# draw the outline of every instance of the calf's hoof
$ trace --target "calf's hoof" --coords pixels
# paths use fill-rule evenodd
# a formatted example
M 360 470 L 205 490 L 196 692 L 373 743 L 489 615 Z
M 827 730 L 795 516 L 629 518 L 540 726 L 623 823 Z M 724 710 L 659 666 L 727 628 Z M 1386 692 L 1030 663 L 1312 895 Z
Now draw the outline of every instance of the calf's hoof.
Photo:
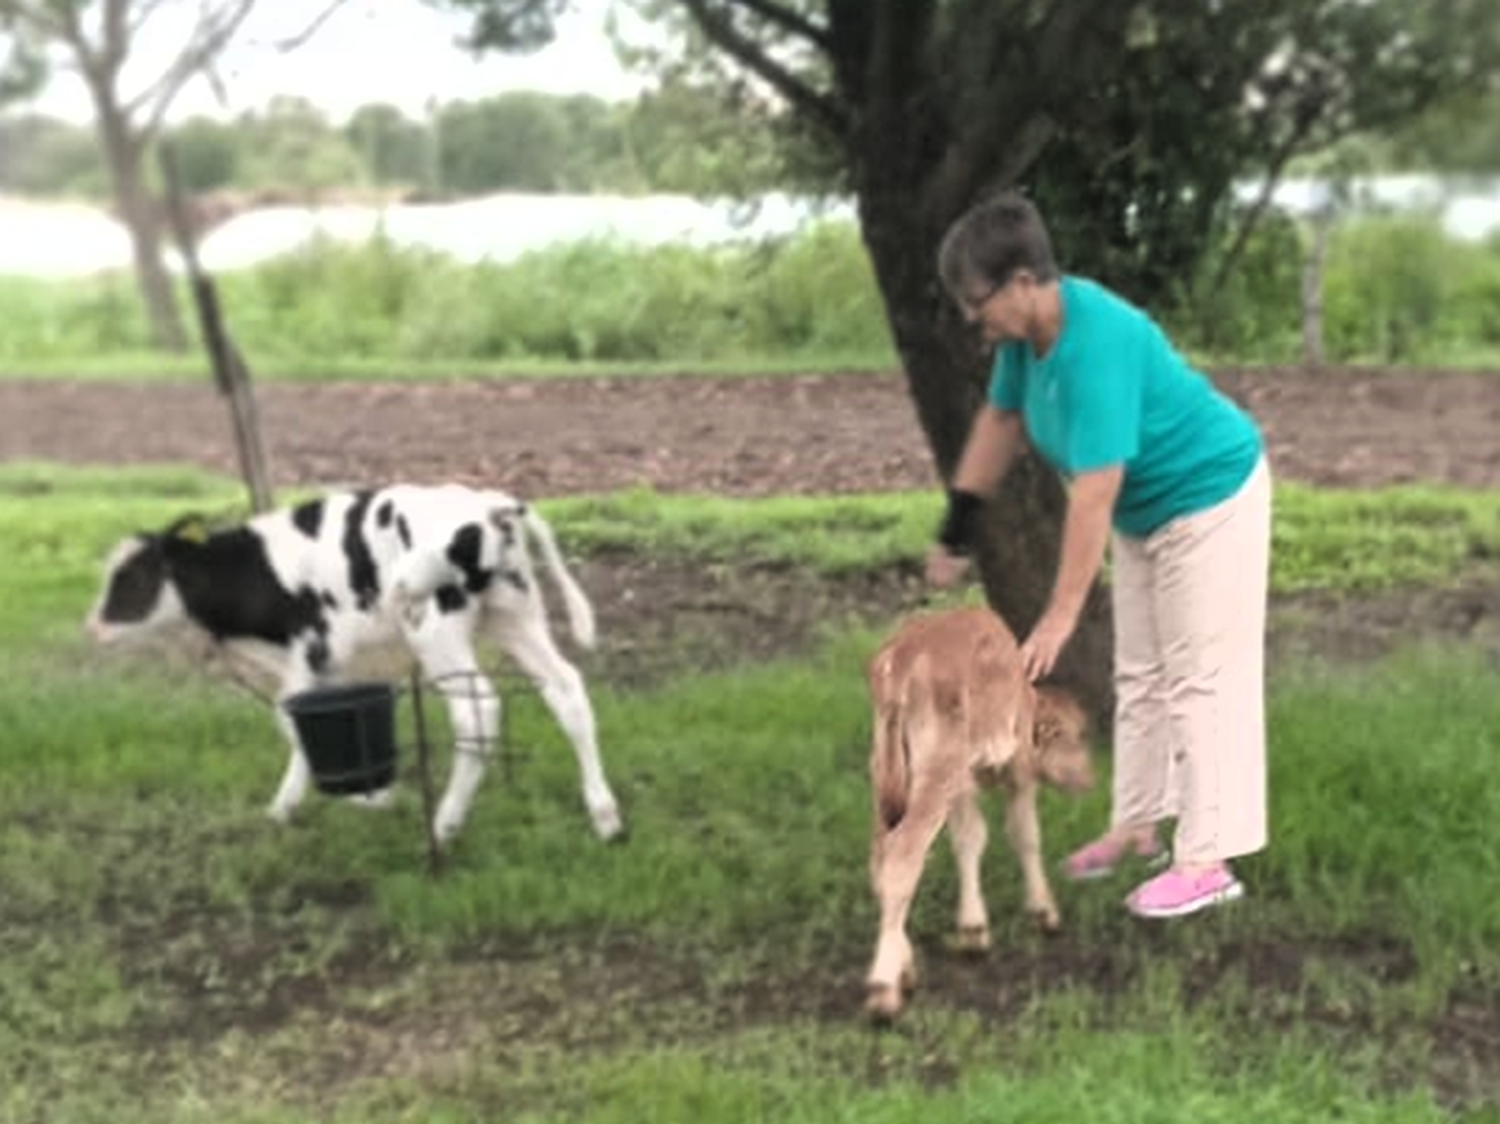
M 447 847 L 458 834 L 461 829 L 463 823 L 462 819 L 439 814 L 432 825 L 432 834 L 434 839 L 439 847 Z
M 602 840 L 606 842 L 622 838 L 624 834 L 624 824 L 617 806 L 612 804 L 603 807 L 590 809 L 591 819 L 595 833 Z
M 962 926 L 957 929 L 954 938 L 954 948 L 961 953 L 972 954 L 978 954 L 988 951 L 991 947 L 991 935 L 988 926 Z
M 886 1026 L 892 1023 L 901 1009 L 903 998 L 903 988 L 898 985 L 873 983 L 868 983 L 865 1005 L 865 1015 L 875 1026 Z
M 358 807 L 370 810 L 384 810 L 390 808 L 394 800 L 394 787 L 390 786 L 373 792 L 356 794 L 347 797 L 350 803 Z
M 1033 908 L 1029 911 L 1036 926 L 1045 934 L 1054 935 L 1061 931 L 1061 924 L 1059 915 L 1056 909 L 1052 907 Z

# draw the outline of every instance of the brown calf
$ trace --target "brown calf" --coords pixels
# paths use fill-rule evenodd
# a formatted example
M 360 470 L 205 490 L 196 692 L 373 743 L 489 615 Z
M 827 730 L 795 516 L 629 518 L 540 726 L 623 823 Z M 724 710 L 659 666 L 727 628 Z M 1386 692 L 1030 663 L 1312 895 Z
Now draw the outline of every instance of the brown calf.
M 1074 793 L 1086 790 L 1094 781 L 1081 708 L 1068 694 L 1050 687 L 1034 688 L 1023 672 L 1016 640 L 1000 618 L 986 608 L 970 607 L 911 616 L 877 652 L 867 668 L 874 715 L 870 769 L 876 810 L 870 872 L 880 911 L 879 940 L 867 983 L 867 1012 L 876 1019 L 889 1019 L 899 1011 L 905 992 L 915 985 L 915 964 L 904 926 L 928 851 L 946 822 L 959 871 L 958 941 L 961 948 L 978 951 L 989 947 L 988 917 L 980 886 L 980 861 L 988 830 L 977 800 L 979 789 L 999 785 L 1008 793 L 1006 831 L 1024 872 L 1027 910 L 1049 931 L 1059 925 L 1058 913 L 1042 863 L 1035 790 L 1042 781 Z

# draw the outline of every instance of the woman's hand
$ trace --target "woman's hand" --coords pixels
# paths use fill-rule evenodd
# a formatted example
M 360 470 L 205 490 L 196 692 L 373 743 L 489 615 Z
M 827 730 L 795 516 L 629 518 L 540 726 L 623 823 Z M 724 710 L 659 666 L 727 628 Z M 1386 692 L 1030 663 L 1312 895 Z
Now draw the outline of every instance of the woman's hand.
M 970 563 L 968 557 L 951 553 L 941 544 L 934 544 L 930 549 L 926 559 L 925 574 L 927 582 L 936 588 L 949 588 L 957 584 L 967 571 Z
M 1020 650 L 1023 668 L 1029 681 L 1034 682 L 1044 678 L 1053 671 L 1063 649 L 1071 637 L 1076 626 L 1076 618 L 1050 608 L 1043 615 L 1022 644 Z

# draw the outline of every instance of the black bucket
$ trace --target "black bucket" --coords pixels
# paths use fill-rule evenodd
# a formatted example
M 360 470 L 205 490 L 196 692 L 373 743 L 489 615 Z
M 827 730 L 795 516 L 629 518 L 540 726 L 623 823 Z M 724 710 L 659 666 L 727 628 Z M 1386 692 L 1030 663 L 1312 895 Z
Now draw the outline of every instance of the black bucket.
M 317 788 L 327 795 L 366 794 L 389 787 L 396 779 L 395 688 L 386 682 L 370 681 L 311 689 L 288 697 L 281 703 L 296 727 Z

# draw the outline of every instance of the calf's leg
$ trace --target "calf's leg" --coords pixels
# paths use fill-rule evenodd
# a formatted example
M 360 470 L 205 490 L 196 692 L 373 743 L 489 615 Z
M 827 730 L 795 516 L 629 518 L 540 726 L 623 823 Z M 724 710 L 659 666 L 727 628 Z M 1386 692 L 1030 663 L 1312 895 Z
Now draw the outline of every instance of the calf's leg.
M 289 749 L 288 762 L 278 789 L 266 813 L 278 823 L 287 823 L 305 798 L 311 777 L 311 771 L 294 723 L 282 704 L 289 697 L 316 685 L 317 679 L 312 673 L 295 670 L 304 662 L 294 655 L 291 659 L 293 670 L 284 672 L 281 686 L 273 709 L 275 718 Z
M 454 739 L 454 757 L 448 783 L 438 806 L 433 825 L 434 835 L 440 844 L 452 841 L 463 825 L 494 748 L 502 703 L 491 682 L 475 666 L 433 676 L 446 703 Z
M 1006 822 L 1007 835 L 1020 864 L 1024 880 L 1026 909 L 1046 931 L 1055 931 L 1060 927 L 1059 915 L 1042 861 L 1040 831 L 1036 806 L 1036 787 L 1034 783 L 1021 783 L 1009 797 Z
M 557 649 L 543 621 L 528 620 L 505 631 L 501 638 L 502 644 L 536 685 L 544 701 L 571 743 L 580 770 L 582 794 L 596 834 L 607 841 L 623 832 L 623 823 L 616 799 L 607 781 L 598 748 L 595 716 L 581 674 Z
M 983 898 L 980 877 L 981 860 L 988 836 L 988 829 L 975 792 L 969 791 L 954 799 L 947 821 L 950 839 L 958 870 L 957 947 L 963 951 L 980 952 L 989 949 L 991 941 L 986 906 Z
M 462 827 L 495 745 L 501 702 L 490 679 L 480 670 L 469 639 L 473 614 L 427 614 L 416 628 L 407 625 L 407 642 L 429 682 L 445 701 L 454 742 L 454 756 L 449 778 L 434 817 L 433 833 L 440 845 L 451 841 Z
M 882 1021 L 894 1017 L 901 1007 L 905 992 L 916 985 L 916 969 L 912 950 L 905 928 L 910 907 L 930 848 L 943 824 L 947 809 L 941 801 L 914 793 L 903 819 L 877 840 L 875 854 L 872 860 L 874 887 L 879 906 L 879 933 L 875 957 L 867 978 L 866 1010 L 870 1016 Z

